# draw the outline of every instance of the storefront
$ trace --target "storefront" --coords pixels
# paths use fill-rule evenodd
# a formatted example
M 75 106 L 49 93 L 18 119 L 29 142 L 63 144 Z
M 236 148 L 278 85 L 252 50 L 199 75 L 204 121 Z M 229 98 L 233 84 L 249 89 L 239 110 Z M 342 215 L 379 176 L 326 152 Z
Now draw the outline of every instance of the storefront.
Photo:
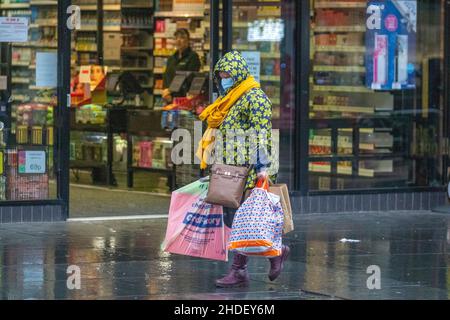
M 68 129 L 70 68 L 70 52 L 62 49 L 70 47 L 70 32 L 66 26 L 68 1 L 9 1 L 1 0 L 0 5 L 0 72 L 0 91 L 1 95 L 0 110 L 0 213 L 1 223 L 43 221 L 59 221 L 67 218 L 69 182 L 67 178 L 68 160 L 67 142 L 69 138 Z M 48 27 L 40 30 L 39 23 Z
M 225 0 L 221 1 L 142 0 L 136 1 L 73 1 L 74 7 L 69 8 L 69 1 L 1 1 L 1 17 L 20 18 L 14 23 L 26 22 L 24 39 L 2 40 L 1 48 L 2 102 L 3 135 L 0 195 L 0 222 L 66 220 L 69 216 L 69 183 L 101 184 L 113 188 L 166 193 L 199 177 L 198 165 L 173 166 L 168 156 L 173 145 L 170 139 L 171 130 L 176 127 L 192 130 L 198 108 L 216 93 L 211 78 L 211 67 L 223 52 L 233 49 L 243 52 L 254 74 L 273 103 L 273 127 L 279 131 L 279 181 L 287 183 L 292 191 L 292 202 L 297 213 L 428 209 L 445 201 L 444 187 L 447 181 L 448 153 L 448 103 L 449 87 L 447 31 L 449 6 L 444 0 L 376 1 L 356 0 L 352 1 L 294 0 L 264 1 Z M 191 47 L 199 56 L 201 65 L 189 82 L 177 101 L 182 104 L 184 95 L 195 92 L 200 97 L 195 107 L 175 113 L 163 113 L 163 75 L 167 59 L 174 51 L 174 31 L 180 28 L 189 29 Z M 123 83 L 124 74 L 133 76 Z M 76 18 L 79 13 L 81 18 L 79 27 Z

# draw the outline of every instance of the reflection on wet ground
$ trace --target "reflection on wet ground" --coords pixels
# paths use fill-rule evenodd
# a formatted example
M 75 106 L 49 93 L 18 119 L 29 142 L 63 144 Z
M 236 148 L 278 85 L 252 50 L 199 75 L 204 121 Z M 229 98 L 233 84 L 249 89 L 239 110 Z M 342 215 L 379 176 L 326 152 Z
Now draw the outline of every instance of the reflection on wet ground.
M 249 266 L 252 281 L 248 288 L 234 289 L 216 289 L 213 281 L 227 271 L 227 263 L 167 254 L 159 249 L 165 233 L 166 219 L 89 222 L 75 222 L 44 224 L 18 224 L 0 225 L 0 299 L 234 299 L 448 299 L 450 292 L 449 254 L 450 234 L 450 216 L 433 214 L 428 212 L 396 212 L 392 213 L 369 213 L 329 215 L 305 215 L 296 217 L 296 230 L 286 236 L 285 241 L 292 247 L 291 255 L 283 274 L 274 283 L 267 279 L 269 264 L 265 258 L 251 258 Z M 81 273 L 81 289 L 70 290 L 67 286 L 67 268 L 71 265 L 79 265 Z M 368 290 L 367 284 L 372 282 L 366 268 L 374 265 L 380 267 L 381 289 Z M 343 238 L 361 242 L 340 242 Z

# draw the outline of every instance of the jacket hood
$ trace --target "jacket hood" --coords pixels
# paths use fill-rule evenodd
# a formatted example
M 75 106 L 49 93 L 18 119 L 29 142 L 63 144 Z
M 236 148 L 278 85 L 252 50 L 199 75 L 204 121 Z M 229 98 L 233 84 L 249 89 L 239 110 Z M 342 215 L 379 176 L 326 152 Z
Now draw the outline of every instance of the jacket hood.
M 249 69 L 248 65 L 246 61 L 242 56 L 239 51 L 233 50 L 224 55 L 217 63 L 214 69 L 215 78 L 222 94 L 226 93 L 222 88 L 220 83 L 220 79 L 219 72 L 227 72 L 231 76 L 234 81 L 234 85 L 228 91 L 237 86 L 243 81 L 247 79 L 250 75 Z

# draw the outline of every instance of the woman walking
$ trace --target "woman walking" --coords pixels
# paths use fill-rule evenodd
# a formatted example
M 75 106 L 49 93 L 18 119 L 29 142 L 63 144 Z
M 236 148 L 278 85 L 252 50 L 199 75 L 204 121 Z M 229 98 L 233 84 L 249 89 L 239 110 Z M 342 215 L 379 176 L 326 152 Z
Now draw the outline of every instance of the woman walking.
M 208 127 L 200 143 L 197 155 L 201 160 L 201 168 L 205 169 L 209 163 L 212 152 L 216 153 L 216 160 L 232 165 L 241 164 L 244 159 L 245 165 L 252 165 L 246 184 L 245 190 L 255 187 L 257 179 L 264 179 L 269 178 L 268 169 L 270 164 L 269 157 L 271 153 L 272 105 L 269 99 L 260 86 L 250 74 L 247 63 L 238 51 L 230 51 L 219 60 L 214 69 L 215 80 L 221 96 L 200 115 L 200 120 L 207 121 Z M 237 287 L 249 285 L 249 277 L 247 268 L 248 262 L 248 257 L 235 252 L 231 267 L 227 275 L 220 279 L 216 280 L 216 287 Z M 270 258 L 269 280 L 273 281 L 280 275 L 283 265 L 289 254 L 290 248 L 283 244 L 281 256 Z M 224 208 L 224 223 L 231 228 L 236 209 Z M 227 137 L 234 136 L 238 132 L 243 133 L 247 137 L 251 135 L 257 135 L 248 139 L 233 139 L 227 142 Z M 255 137 L 259 137 L 256 144 L 251 142 Z M 276 175 L 271 175 L 270 179 L 274 181 Z M 219 141 L 223 142 L 223 145 L 215 145 Z M 221 139 L 216 140 L 218 133 Z M 233 154 L 227 154 L 231 149 Z M 217 153 L 223 156 L 217 158 Z M 221 153 L 216 151 L 220 149 Z

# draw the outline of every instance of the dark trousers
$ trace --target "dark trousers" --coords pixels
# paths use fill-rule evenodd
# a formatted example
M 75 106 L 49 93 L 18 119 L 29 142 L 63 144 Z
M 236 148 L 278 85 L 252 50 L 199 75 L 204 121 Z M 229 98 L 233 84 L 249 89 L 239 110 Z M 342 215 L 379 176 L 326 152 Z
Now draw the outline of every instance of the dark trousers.
M 230 228 L 232 227 L 233 220 L 237 209 L 230 208 L 226 207 L 223 207 L 223 211 L 224 221 L 225 225 Z

